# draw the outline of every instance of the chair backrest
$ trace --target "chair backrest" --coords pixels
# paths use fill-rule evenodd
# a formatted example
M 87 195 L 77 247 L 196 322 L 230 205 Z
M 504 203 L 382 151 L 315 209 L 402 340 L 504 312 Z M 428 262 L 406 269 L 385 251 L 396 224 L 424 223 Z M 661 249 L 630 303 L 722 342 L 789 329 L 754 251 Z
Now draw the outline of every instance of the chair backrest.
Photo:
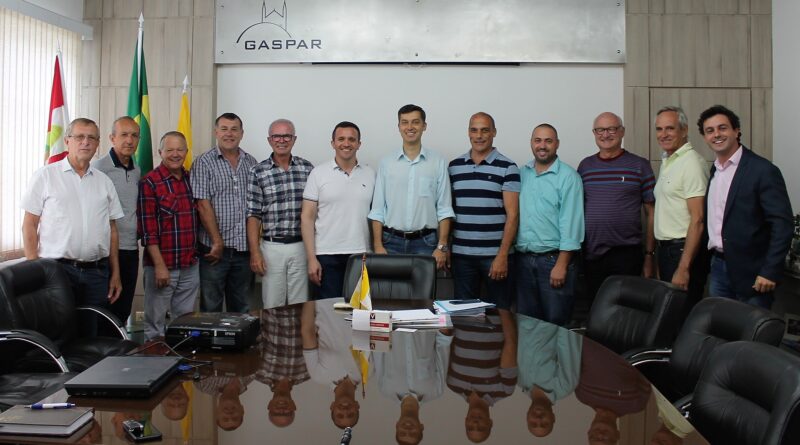
M 76 336 L 77 328 L 75 300 L 69 280 L 58 263 L 49 259 L 38 259 L 15 264 L 0 270 L 0 327 L 6 329 L 30 329 L 43 334 L 60 347 Z
M 594 299 L 588 318 L 586 336 L 620 354 L 635 348 L 644 347 L 657 348 L 670 346 L 680 328 L 686 309 L 687 294 L 665 282 L 633 276 L 611 276 L 605 280 Z
M 690 418 L 691 422 L 710 443 L 724 443 L 746 445 L 800 444 L 800 358 L 773 346 L 749 341 L 738 341 L 722 345 L 714 350 L 702 372 L 695 389 Z
M 785 330 L 784 320 L 776 314 L 766 309 L 726 298 L 714 297 L 703 299 L 693 308 L 676 338 L 670 360 L 670 379 L 673 386 L 682 396 L 692 392 L 703 368 L 712 352 L 722 344 L 738 340 L 759 342 L 776 346 L 780 344 Z
M 367 254 L 366 261 L 372 298 L 392 300 L 425 299 L 434 299 L 436 294 L 436 266 L 435 259 L 428 255 L 391 255 Z M 348 260 L 343 287 L 343 298 L 348 301 L 361 275 L 362 254 L 351 255 Z

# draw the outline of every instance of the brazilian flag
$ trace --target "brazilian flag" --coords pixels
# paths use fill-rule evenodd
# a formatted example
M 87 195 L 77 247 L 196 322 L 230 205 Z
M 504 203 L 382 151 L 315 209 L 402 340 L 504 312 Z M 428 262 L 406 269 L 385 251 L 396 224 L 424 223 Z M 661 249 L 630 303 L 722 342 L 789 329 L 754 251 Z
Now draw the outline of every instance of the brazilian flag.
M 152 143 L 150 127 L 150 115 L 145 60 L 143 49 L 143 15 L 140 14 L 138 36 L 134 58 L 129 93 L 127 114 L 135 120 L 140 126 L 140 137 L 138 146 L 134 156 L 134 161 L 141 170 L 142 177 L 153 169 L 153 162 Z

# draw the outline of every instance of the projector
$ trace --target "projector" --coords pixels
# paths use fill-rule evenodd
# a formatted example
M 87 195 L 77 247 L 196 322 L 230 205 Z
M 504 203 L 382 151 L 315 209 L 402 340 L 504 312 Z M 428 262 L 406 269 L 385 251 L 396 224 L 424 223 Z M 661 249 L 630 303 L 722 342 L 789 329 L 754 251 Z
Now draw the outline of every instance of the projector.
M 186 345 L 197 348 L 207 348 L 217 350 L 241 351 L 255 344 L 260 330 L 260 318 L 245 313 L 209 312 L 211 313 L 195 312 L 178 317 L 170 323 L 166 331 L 165 340 L 170 346 L 181 345 Z

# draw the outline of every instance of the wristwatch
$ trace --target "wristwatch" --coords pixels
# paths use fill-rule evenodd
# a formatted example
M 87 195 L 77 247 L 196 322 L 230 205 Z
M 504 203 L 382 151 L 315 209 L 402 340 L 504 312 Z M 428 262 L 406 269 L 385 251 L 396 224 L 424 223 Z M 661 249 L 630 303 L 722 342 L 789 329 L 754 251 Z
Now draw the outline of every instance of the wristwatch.
M 437 244 L 437 249 L 445 253 L 449 251 L 449 248 L 447 244 L 439 244 L 438 246 Z

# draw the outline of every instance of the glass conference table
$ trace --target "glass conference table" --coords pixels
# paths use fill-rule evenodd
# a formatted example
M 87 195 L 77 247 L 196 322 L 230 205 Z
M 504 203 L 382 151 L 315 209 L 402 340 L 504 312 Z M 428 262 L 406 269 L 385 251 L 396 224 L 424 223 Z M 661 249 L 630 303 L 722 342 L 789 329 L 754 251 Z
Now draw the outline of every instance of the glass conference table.
M 176 378 L 150 400 L 131 400 L 69 398 L 63 390 L 47 398 L 47 402 L 68 400 L 95 407 L 95 425 L 78 443 L 127 443 L 121 423 L 128 418 L 148 422 L 163 433 L 162 443 L 227 444 L 340 444 L 344 427 L 352 426 L 351 444 L 417 443 L 432 444 L 484 443 L 489 444 L 539 443 L 544 444 L 707 444 L 641 374 L 614 353 L 583 336 L 536 319 L 500 312 L 488 313 L 485 317 L 454 319 L 453 329 L 376 334 L 354 332 L 342 314 L 333 310 L 334 299 L 262 311 L 259 344 L 243 353 L 219 352 L 197 352 L 196 358 L 215 362 Z

